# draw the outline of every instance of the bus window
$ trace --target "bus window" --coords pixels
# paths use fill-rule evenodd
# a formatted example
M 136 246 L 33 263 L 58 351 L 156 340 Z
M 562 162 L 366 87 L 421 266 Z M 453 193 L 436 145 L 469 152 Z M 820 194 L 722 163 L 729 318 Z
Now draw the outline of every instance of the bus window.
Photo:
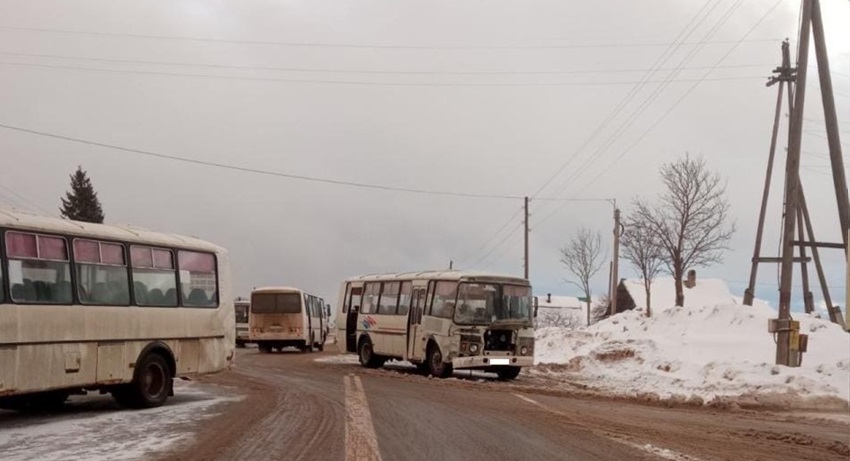
M 432 302 L 431 315 L 437 317 L 448 318 L 452 318 L 454 314 L 454 307 L 457 291 L 457 282 L 438 281 L 436 285 L 435 293 Z
M 378 282 L 372 282 L 365 285 L 361 311 L 360 312 L 364 314 L 372 314 L 376 313 L 379 294 L 381 284 Z
M 178 258 L 180 276 L 182 301 L 184 306 L 195 307 L 214 307 L 218 305 L 217 292 L 217 279 L 215 258 L 212 254 L 188 251 L 178 251 Z
M 395 315 L 398 302 L 399 286 L 399 282 L 385 282 L 379 299 L 378 314 L 387 315 Z
M 251 313 L 267 314 L 302 313 L 302 297 L 297 293 L 257 293 L 253 295 L 251 302 Z
M 73 244 L 80 302 L 84 304 L 117 305 L 127 306 L 130 302 L 130 296 L 127 265 L 123 246 L 119 244 L 80 239 L 75 239 Z
M 411 304 L 412 286 L 412 282 L 402 282 L 400 291 L 399 302 L 397 313 L 399 315 L 407 315 Z
M 163 249 L 132 245 L 130 249 L 131 263 L 136 304 L 140 306 L 177 307 L 177 287 L 175 267 L 172 251 Z
M 7 231 L 5 235 L 9 268 L 9 278 L 12 299 L 17 302 L 55 304 L 70 304 L 73 300 L 67 244 L 65 238 Z

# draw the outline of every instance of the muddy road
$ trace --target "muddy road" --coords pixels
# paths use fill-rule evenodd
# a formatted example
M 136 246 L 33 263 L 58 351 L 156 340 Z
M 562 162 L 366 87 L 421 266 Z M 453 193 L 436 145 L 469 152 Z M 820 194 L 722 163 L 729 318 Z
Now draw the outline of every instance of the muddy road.
M 369 371 L 353 364 L 315 362 L 320 357 L 330 358 L 333 354 L 261 354 L 253 349 L 241 350 L 235 370 L 203 379 L 246 395 L 242 401 L 221 405 L 219 416 L 198 424 L 195 442 L 165 456 L 162 460 L 199 461 L 228 460 L 424 460 L 656 460 L 794 460 L 850 459 L 850 424 L 843 420 L 805 418 L 779 413 L 664 408 L 604 399 L 534 393 L 534 388 L 476 379 L 433 380 L 401 367 Z

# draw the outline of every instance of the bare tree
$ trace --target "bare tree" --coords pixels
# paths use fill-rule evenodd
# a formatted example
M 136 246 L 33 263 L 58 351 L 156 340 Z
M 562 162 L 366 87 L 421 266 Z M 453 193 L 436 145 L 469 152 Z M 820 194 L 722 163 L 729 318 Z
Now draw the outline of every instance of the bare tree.
M 602 267 L 605 258 L 603 254 L 601 234 L 585 228 L 580 228 L 561 251 L 561 261 L 569 272 L 574 275 L 577 280 L 567 280 L 581 289 L 587 301 L 588 323 L 590 322 L 591 296 L 590 280 Z
M 646 299 L 646 315 L 651 317 L 651 284 L 655 277 L 659 274 L 663 267 L 663 250 L 658 238 L 653 231 L 650 223 L 640 215 L 631 215 L 626 218 L 624 225 L 625 231 L 622 237 L 621 242 L 623 249 L 622 256 L 640 272 L 644 284 Z
M 728 250 L 728 243 L 735 230 L 735 222 L 729 222 L 730 203 L 725 198 L 726 187 L 718 173 L 709 171 L 703 157 L 693 158 L 686 154 L 683 158 L 660 167 L 660 175 L 666 190 L 658 197 L 658 203 L 653 206 L 642 200 L 636 200 L 634 218 L 646 223 L 664 252 L 664 264 L 675 280 L 676 297 L 675 306 L 684 306 L 683 278 L 686 269 L 722 262 L 724 250 Z

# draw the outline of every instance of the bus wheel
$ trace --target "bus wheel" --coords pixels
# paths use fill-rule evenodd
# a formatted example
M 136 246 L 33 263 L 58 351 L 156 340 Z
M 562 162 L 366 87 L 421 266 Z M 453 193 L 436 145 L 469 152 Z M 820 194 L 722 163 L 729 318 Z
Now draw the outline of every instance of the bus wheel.
M 359 360 L 361 365 L 368 368 L 378 368 L 383 365 L 383 361 L 374 354 L 373 346 L 371 342 L 367 337 L 360 341 L 359 354 Z
M 504 368 L 499 368 L 496 372 L 500 381 L 508 381 L 517 378 L 521 371 L 521 367 L 502 367 Z
M 434 344 L 432 344 L 428 351 L 427 358 L 428 368 L 432 376 L 439 378 L 446 378 L 452 375 L 452 365 L 449 363 L 444 363 L 441 352 L 438 346 Z
M 429 373 L 429 366 L 428 362 L 424 362 L 415 363 L 416 368 L 419 373 L 426 375 Z
M 263 344 L 258 344 L 258 348 L 259 352 L 264 353 L 270 353 L 272 352 L 272 348 L 270 346 Z
M 136 375 L 131 383 L 117 388 L 112 393 L 116 401 L 123 406 L 133 408 L 151 408 L 160 406 L 164 404 L 171 390 L 172 378 L 170 369 L 164 358 L 160 354 L 152 353 L 142 358 L 136 366 Z
M 324 343 L 322 343 L 318 345 L 317 349 L 319 352 L 323 352 L 324 350 Z

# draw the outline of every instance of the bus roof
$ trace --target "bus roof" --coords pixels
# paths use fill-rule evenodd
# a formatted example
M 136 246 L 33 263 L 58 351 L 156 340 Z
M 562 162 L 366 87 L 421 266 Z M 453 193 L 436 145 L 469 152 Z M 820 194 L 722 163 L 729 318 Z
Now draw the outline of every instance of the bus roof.
M 365 275 L 348 278 L 345 282 L 364 281 L 386 281 L 403 280 L 426 279 L 446 280 L 450 281 L 461 280 L 501 280 L 524 284 L 529 284 L 528 280 L 520 277 L 496 273 L 473 271 L 445 270 L 439 271 L 428 271 L 378 274 Z
M 274 286 L 270 287 L 264 287 L 256 288 L 252 290 L 252 294 L 259 293 L 294 293 L 292 292 L 301 293 L 305 291 L 298 288 L 293 287 L 281 286 Z
M 167 246 L 220 253 L 227 253 L 224 248 L 197 238 L 167 233 L 161 233 L 126 225 L 108 225 L 82 222 L 45 216 L 23 211 L 0 209 L 0 227 L 23 231 L 52 233 L 91 238 L 98 238 L 135 243 Z

